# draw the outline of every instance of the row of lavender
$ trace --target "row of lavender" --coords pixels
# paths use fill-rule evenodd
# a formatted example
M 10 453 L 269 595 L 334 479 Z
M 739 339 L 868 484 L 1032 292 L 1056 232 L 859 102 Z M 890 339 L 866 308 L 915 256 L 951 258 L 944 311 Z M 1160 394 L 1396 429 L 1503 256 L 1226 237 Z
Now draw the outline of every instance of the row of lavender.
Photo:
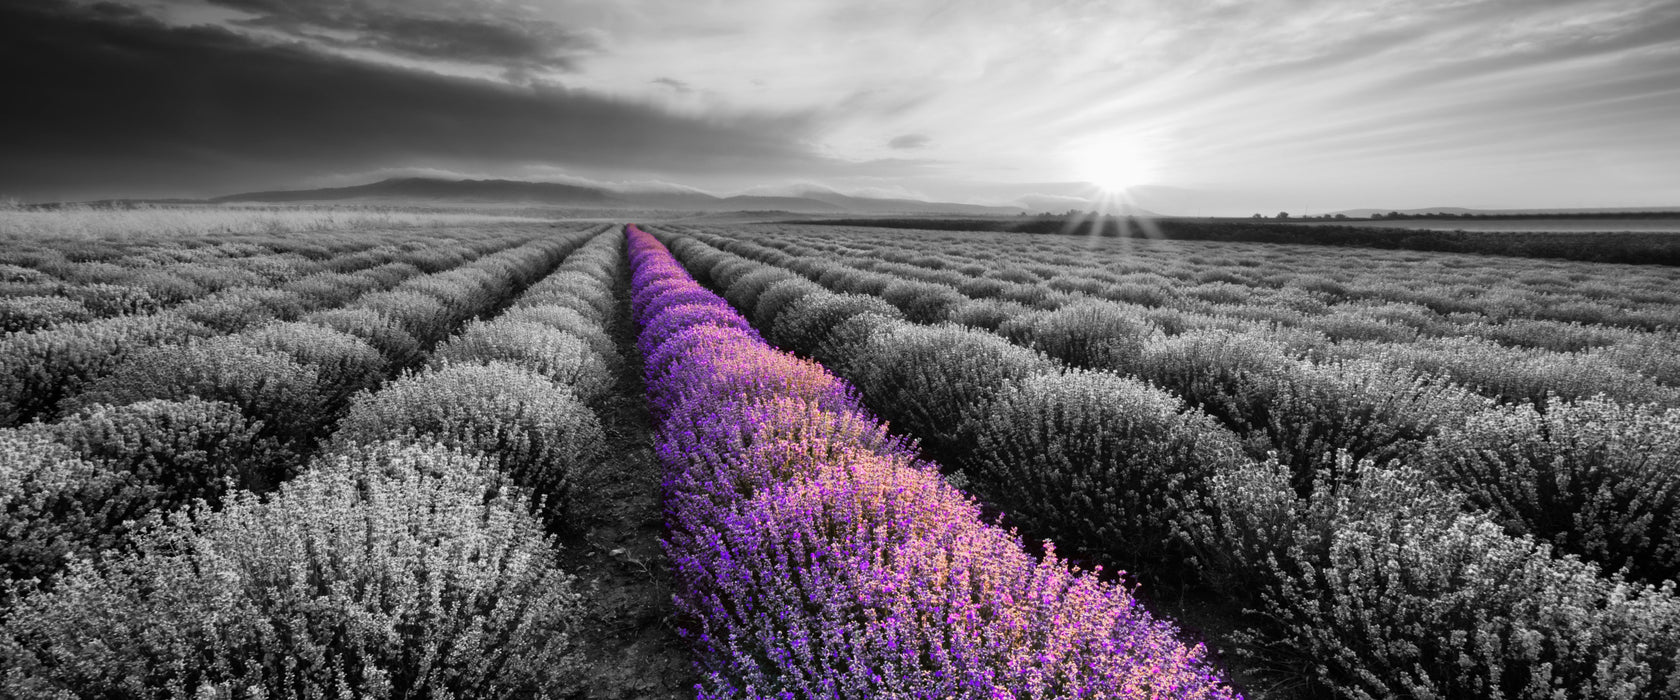
M 1242 440 L 1225 426 L 1156 387 L 1105 372 L 1075 370 L 981 329 L 907 323 L 901 310 L 879 297 L 831 292 L 796 275 L 717 250 L 690 238 L 673 237 L 670 244 L 686 265 L 745 310 L 773 341 L 822 361 L 860 386 L 869 405 L 957 465 L 977 492 L 1003 506 L 1013 520 L 1102 561 L 1145 570 L 1157 581 L 1189 584 L 1253 610 L 1245 649 L 1275 664 L 1303 664 L 1308 677 L 1353 698 L 1399 695 L 1543 697 L 1558 689 L 1578 697 L 1663 697 L 1679 691 L 1680 609 L 1670 588 L 1631 585 L 1572 558 L 1554 558 L 1548 547 L 1529 538 L 1509 536 L 1485 515 L 1461 512 L 1460 498 L 1438 487 L 1414 467 L 1338 460 L 1306 470 L 1243 458 Z M 1243 375 L 1244 366 L 1181 351 L 1172 366 L 1205 386 Z M 1346 396 L 1326 395 L 1302 434 L 1332 448 L 1368 433 L 1322 429 L 1328 420 L 1347 422 L 1360 415 L 1329 416 Z M 1306 400 L 1287 405 L 1248 393 L 1237 397 L 1278 412 L 1308 408 Z
M 108 372 L 137 350 L 235 332 L 275 321 L 316 320 L 332 327 L 346 329 L 364 324 L 366 319 L 334 312 L 348 304 L 391 314 L 417 315 L 414 293 L 437 296 L 455 293 L 449 286 L 465 282 L 483 285 L 485 280 L 447 274 L 484 256 L 531 242 L 530 232 L 497 233 L 411 245 L 386 246 L 354 251 L 323 265 L 259 256 L 232 259 L 217 268 L 198 262 L 139 269 L 125 286 L 103 283 L 49 285 L 44 288 L 73 298 L 77 291 L 101 291 L 123 300 L 123 313 L 77 321 L 72 313 L 33 321 L 40 327 L 0 336 L 0 426 L 16 425 L 40 418 L 50 418 L 60 403 Z M 420 325 L 403 331 L 422 344 L 438 324 Z M 131 271 L 113 262 L 81 263 L 80 265 Z M 28 305 L 39 293 L 12 298 Z M 256 272 L 233 263 L 257 263 Z M 426 273 L 447 275 L 440 278 L 425 278 Z M 398 339 L 381 338 L 381 342 L 402 342 Z
M 77 557 L 49 589 L 21 599 L 0 629 L 0 694 L 17 697 L 76 696 L 177 697 L 210 693 L 312 698 L 346 691 L 358 697 L 558 695 L 572 691 L 583 673 L 581 652 L 568 634 L 586 611 L 574 580 L 555 566 L 553 538 L 544 532 L 544 515 L 562 515 L 569 475 L 600 452 L 603 431 L 584 401 L 598 397 L 615 351 L 594 349 L 612 305 L 608 284 L 622 252 L 617 233 L 561 236 L 534 244 L 531 270 L 497 267 L 518 296 L 510 310 L 489 321 L 474 322 L 439 346 L 423 370 L 406 374 L 381 390 L 361 392 L 309 468 L 265 498 L 244 490 L 174 514 L 133 534 L 120 549 Z M 490 313 L 511 300 L 502 295 L 479 309 Z M 38 461 L 71 459 L 50 449 Z M 527 287 L 564 256 L 560 269 Z M 8 467 L 29 456 L 7 453 Z
M 819 365 L 770 348 L 724 300 L 700 287 L 658 241 L 633 226 L 627 229 L 632 265 L 633 313 L 639 324 L 652 410 L 659 428 L 658 453 L 667 470 L 668 553 L 677 578 L 678 600 L 703 673 L 702 697 L 1232 697 L 1232 692 L 1206 664 L 1200 647 L 1183 644 L 1171 626 L 1144 612 L 1121 586 L 1069 567 L 1050 551 L 1042 560 L 1028 554 L 1015 534 L 984 524 L 977 507 L 863 409 L 851 388 Z

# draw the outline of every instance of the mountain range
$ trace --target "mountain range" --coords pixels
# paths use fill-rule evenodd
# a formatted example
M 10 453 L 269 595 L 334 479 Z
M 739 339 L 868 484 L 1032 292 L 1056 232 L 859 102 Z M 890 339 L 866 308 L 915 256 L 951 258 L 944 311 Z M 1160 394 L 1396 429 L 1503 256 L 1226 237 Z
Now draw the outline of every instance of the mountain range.
M 424 177 L 399 177 L 362 185 L 300 190 L 281 190 L 241 193 L 212 198 L 211 202 L 230 203 L 378 202 L 383 203 L 429 202 L 537 205 L 607 209 L 645 209 L 699 212 L 772 211 L 830 215 L 875 214 L 927 214 L 1016 215 L 1024 210 L 1020 208 L 905 199 L 857 197 L 813 186 L 781 195 L 759 195 L 749 194 L 721 197 L 697 190 L 676 188 L 614 189 L 605 187 L 548 182 L 498 179 L 464 180 Z

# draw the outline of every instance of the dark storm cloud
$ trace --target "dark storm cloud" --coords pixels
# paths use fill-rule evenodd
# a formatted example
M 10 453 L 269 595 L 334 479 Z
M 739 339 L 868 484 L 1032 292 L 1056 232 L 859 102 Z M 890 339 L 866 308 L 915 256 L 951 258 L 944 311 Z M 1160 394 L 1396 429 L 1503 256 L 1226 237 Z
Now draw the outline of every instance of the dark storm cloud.
M 85 191 L 102 183 L 224 191 L 257 174 L 269 179 L 415 163 L 546 164 L 607 170 L 694 173 L 720 169 L 771 174 L 835 166 L 809 153 L 798 140 L 808 126 L 801 118 L 736 118 L 724 123 L 677 116 L 649 107 L 555 87 L 525 88 L 368 63 L 325 54 L 298 43 L 266 43 L 220 27 L 175 27 L 111 6 L 93 8 L 0 6 L 0 58 L 11 77 L 0 113 L 0 193 Z
M 888 145 L 890 148 L 903 150 L 916 149 L 924 147 L 931 143 L 931 139 L 927 135 L 921 134 L 904 134 L 889 140 Z
M 415 3 L 366 0 L 211 0 L 211 3 L 255 15 L 239 23 L 331 45 L 350 46 L 423 58 L 514 67 L 539 67 L 572 70 L 578 57 L 598 47 L 589 37 L 549 21 L 526 16 L 486 12 L 476 3 L 451 3 L 432 10 Z M 348 34 L 355 38 L 338 38 Z

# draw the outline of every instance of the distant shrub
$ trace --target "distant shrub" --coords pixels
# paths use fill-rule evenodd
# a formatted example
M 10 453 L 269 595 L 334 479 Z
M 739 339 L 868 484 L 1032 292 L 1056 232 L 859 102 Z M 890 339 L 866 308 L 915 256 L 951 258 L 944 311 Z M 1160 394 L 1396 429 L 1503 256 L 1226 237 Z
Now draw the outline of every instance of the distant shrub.
M 954 289 L 942 284 L 912 281 L 901 281 L 889 285 L 880 291 L 880 298 L 902 310 L 909 321 L 920 323 L 935 323 L 945 321 L 951 310 L 968 299 Z
M 532 370 L 575 392 L 578 398 L 588 404 L 600 399 L 611 386 L 613 378 L 605 361 L 579 336 L 536 323 L 497 319 L 489 322 L 476 322 L 438 347 L 428 365 L 438 368 L 454 364 L 504 362 Z
M 1576 322 L 1566 322 L 1520 318 L 1514 318 L 1499 324 L 1486 324 L 1464 330 L 1495 341 L 1504 345 L 1536 348 L 1559 352 L 1577 352 L 1615 344 L 1627 336 L 1628 331 L 1595 325 L 1586 325 Z
M 997 333 L 1076 366 L 1115 370 L 1125 372 L 1136 365 L 1145 345 L 1156 332 L 1149 324 L 1115 304 L 1096 302 L 1080 302 L 1052 311 L 1042 311 L 1019 316 L 998 326 Z
M 384 288 L 379 280 L 353 273 L 329 272 L 309 276 L 288 282 L 280 287 L 283 291 L 296 296 L 304 304 L 312 308 L 329 308 L 341 306 L 349 303 L 360 295 Z
M 1366 341 L 1404 343 L 1414 341 L 1420 335 L 1416 327 L 1372 317 L 1361 310 L 1340 310 L 1333 313 L 1312 317 L 1306 320 L 1303 325 L 1323 333 L 1332 341 Z
M 1607 361 L 1616 366 L 1651 378 L 1659 384 L 1672 387 L 1680 386 L 1680 355 L 1671 351 L 1675 347 L 1680 346 L 1680 333 L 1670 332 L 1640 334 L 1621 343 L 1592 351 L 1593 356 Z
M 951 308 L 947 316 L 948 321 L 957 325 L 988 331 L 996 331 L 1005 323 L 1021 315 L 1030 313 L 1034 310 L 1018 303 L 992 299 L 970 299 Z
M 750 317 L 755 327 L 763 329 L 773 328 L 777 319 L 785 309 L 789 308 L 808 296 L 830 293 L 821 286 L 802 277 L 777 281 L 768 287 L 759 295 L 752 309 L 743 309 L 741 313 Z
M 75 565 L 55 590 L 26 598 L 0 627 L 0 692 L 12 697 L 83 695 L 159 698 L 253 694 L 274 697 L 559 697 L 576 691 L 584 668 L 573 638 L 582 614 L 574 580 L 553 565 L 552 541 L 524 511 L 524 497 L 508 491 L 478 460 L 435 449 L 394 447 L 321 466 L 289 483 L 269 500 L 241 494 L 219 512 L 201 511 L 145 537 L 137 554 Z
M 313 432 L 323 418 L 323 398 L 318 388 L 319 374 L 314 368 L 303 366 L 284 353 L 262 350 L 242 344 L 237 337 L 223 337 L 181 346 L 168 346 L 146 349 L 132 355 L 67 405 L 67 412 L 96 404 L 122 405 L 153 399 L 183 400 L 194 397 L 231 404 L 249 418 L 264 421 L 263 434 L 290 444 L 314 440 Z
M 86 284 L 62 287 L 61 290 L 65 297 L 80 302 L 96 317 L 145 314 L 156 312 L 164 306 L 163 302 L 155 298 L 144 289 L 130 286 L 107 284 Z
M 165 305 L 173 304 L 205 295 L 212 291 L 167 269 L 154 268 L 135 271 L 124 279 L 123 284 L 144 290 L 150 296 Z
M 214 334 L 210 329 L 177 316 L 166 314 L 120 317 L 66 325 L 31 333 L 15 334 L 0 339 L 0 426 L 15 425 L 53 413 L 64 398 L 79 393 L 87 383 L 107 374 L 132 352 L 150 346 Z
M 1178 395 L 1190 405 L 1200 408 L 1240 433 L 1247 433 L 1266 424 L 1273 398 L 1269 390 L 1277 385 L 1274 376 L 1299 372 L 1302 365 L 1287 355 L 1280 346 L 1248 335 L 1216 330 L 1199 330 L 1153 340 L 1144 347 L 1137 364 L 1137 376 Z
M 597 417 L 570 390 L 531 370 L 499 362 L 455 366 L 415 373 L 390 383 L 377 393 L 363 395 L 353 404 L 333 436 L 329 448 L 336 451 L 389 440 L 438 443 L 469 453 L 483 454 L 518 483 L 546 500 L 550 517 L 562 518 L 571 484 L 582 470 L 592 468 L 604 448 L 605 437 Z
M 604 322 L 611 318 L 615 312 L 613 298 L 607 294 L 580 293 L 580 291 L 594 288 L 599 283 L 596 279 L 584 273 L 563 270 L 549 276 L 521 296 L 517 303 L 521 306 L 534 306 L 551 305 L 569 308 L 596 322 Z
M 28 332 L 49 328 L 61 324 L 91 320 L 95 316 L 82 303 L 73 299 L 55 296 L 31 296 L 0 297 L 0 333 Z
M 394 291 L 423 294 L 438 300 L 447 311 L 449 317 L 458 321 L 472 315 L 479 309 L 487 307 L 507 291 L 508 280 L 498 279 L 486 270 L 471 268 L 458 268 L 409 280 Z
M 725 287 L 722 294 L 733 308 L 744 310 L 744 314 L 749 313 L 756 307 L 759 296 L 776 282 L 797 278 L 796 274 L 782 269 L 761 265 L 740 276 Z
M 1153 307 L 1167 306 L 1173 302 L 1174 291 L 1135 282 L 1121 282 L 1121 284 L 1109 285 L 1095 294 L 1104 299 L 1140 306 Z
M 1184 580 L 1186 551 L 1176 542 L 1177 524 L 1195 494 L 1206 494 L 1210 477 L 1235 467 L 1243 457 L 1238 438 L 1200 411 L 1188 411 L 1176 398 L 1140 382 L 1104 372 L 1078 371 L 1034 376 L 1001 391 L 979 420 L 974 450 L 962 466 L 971 483 L 1031 534 L 1054 535 L 1061 545 L 1100 555 L 1131 570 L 1142 566 L 1170 580 Z
M 885 318 L 901 318 L 902 312 L 877 297 L 851 294 L 839 294 L 823 291 L 803 296 L 778 313 L 770 331 L 770 340 L 780 346 L 808 355 L 816 351 L 833 329 L 848 319 L 863 314 L 875 314 Z
M 1058 371 L 1055 365 L 1035 352 L 1016 346 L 997 336 L 952 326 L 926 327 L 899 323 L 871 334 L 866 345 L 858 350 L 844 370 L 862 393 L 871 409 L 907 432 L 921 437 L 929 448 L 943 457 L 958 457 L 974 444 L 975 420 L 984 414 L 1001 391 L 1033 375 Z M 960 460 L 941 459 L 954 465 Z
M 300 322 L 312 324 L 339 331 L 362 339 L 381 354 L 390 368 L 400 368 L 410 366 L 419 360 L 422 354 L 418 341 L 395 321 L 375 310 L 366 308 L 342 308 L 313 313 L 303 318 Z
M 83 458 L 128 477 L 135 487 L 148 491 L 143 506 L 154 509 L 174 508 L 199 498 L 216 505 L 231 487 L 256 491 L 290 469 L 294 454 L 261 434 L 261 425 L 244 417 L 236 407 L 225 403 L 188 397 L 183 400 L 154 399 L 119 406 L 94 405 L 66 419 L 40 428 Z
M 1426 339 L 1412 344 L 1346 348 L 1346 352 L 1398 366 L 1410 366 L 1421 372 L 1446 374 L 1456 381 L 1506 403 L 1530 402 L 1543 408 L 1553 395 L 1565 399 L 1587 398 L 1602 393 L 1624 403 L 1655 403 L 1669 407 L 1680 407 L 1680 390 L 1658 384 L 1649 377 L 1621 367 L 1609 359 L 1593 353 L 1564 353 L 1502 346 L 1490 341 L 1468 337 Z
M 1335 466 L 1338 452 L 1357 460 L 1369 459 L 1381 464 L 1394 460 L 1410 461 L 1427 439 L 1446 429 L 1454 427 L 1493 405 L 1484 398 L 1440 380 L 1370 362 L 1353 362 L 1303 366 L 1300 371 L 1272 374 L 1263 378 L 1254 395 L 1270 397 L 1263 413 L 1250 416 L 1254 439 L 1262 439 L 1256 450 L 1261 456 L 1270 451 L 1297 471 L 1297 488 L 1308 488 L 1316 470 Z
M 214 295 L 178 306 L 173 311 L 190 320 L 204 325 L 221 333 L 233 333 L 248 327 L 261 324 L 277 318 L 276 314 L 264 300 L 253 295 L 232 293 Z
M 999 296 L 1007 286 L 1003 281 L 981 277 L 969 277 L 956 285 L 957 290 L 966 296 L 978 299 L 987 299 Z M 972 273 L 978 276 L 980 272 Z
M 456 314 L 435 296 L 411 290 L 393 290 L 365 295 L 354 302 L 357 308 L 371 310 L 395 322 L 398 327 L 418 342 L 421 348 L 426 348 L 450 334 L 459 319 Z
M 623 359 L 616 342 L 600 323 L 569 307 L 556 305 L 520 305 L 509 309 L 496 317 L 497 321 L 537 323 L 555 330 L 567 332 L 585 340 L 593 350 L 605 360 L 610 368 L 616 368 L 622 365 Z
M 387 362 L 373 346 L 355 335 L 317 324 L 300 322 L 270 324 L 239 334 L 239 341 L 257 349 L 284 353 L 300 364 L 314 369 L 318 374 L 318 389 L 322 393 L 327 414 L 335 414 L 350 396 L 360 390 L 378 385 L 385 377 Z
M 1564 551 L 1595 561 L 1612 571 L 1627 567 L 1631 576 L 1649 581 L 1680 578 L 1680 466 L 1680 409 L 1624 406 L 1602 398 L 1553 402 L 1543 414 L 1524 404 L 1472 416 L 1464 426 L 1434 437 L 1421 459 L 1439 478 L 1466 493 L 1473 505 L 1490 510 L 1494 518 L 1519 534 L 1530 534 Z

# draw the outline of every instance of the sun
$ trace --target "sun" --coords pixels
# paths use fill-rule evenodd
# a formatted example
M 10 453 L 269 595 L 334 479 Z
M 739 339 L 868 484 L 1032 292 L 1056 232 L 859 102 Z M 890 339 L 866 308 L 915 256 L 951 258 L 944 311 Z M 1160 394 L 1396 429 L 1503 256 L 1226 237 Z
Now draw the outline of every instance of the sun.
M 1154 183 L 1159 175 L 1158 164 L 1144 143 L 1134 139 L 1113 136 L 1075 144 L 1070 151 L 1071 161 L 1077 177 L 1109 193 L 1119 193 L 1140 186 Z

